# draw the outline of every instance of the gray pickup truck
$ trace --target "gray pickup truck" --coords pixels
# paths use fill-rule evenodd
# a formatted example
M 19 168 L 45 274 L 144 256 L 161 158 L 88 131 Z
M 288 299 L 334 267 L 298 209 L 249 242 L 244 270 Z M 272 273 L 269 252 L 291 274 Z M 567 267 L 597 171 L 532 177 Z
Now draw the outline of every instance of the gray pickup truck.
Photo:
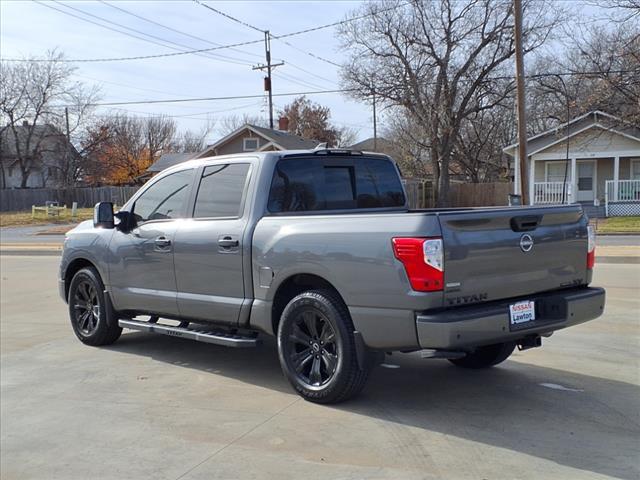
M 447 359 L 459 367 L 484 368 L 503 362 L 514 350 L 536 347 L 554 331 L 593 319 L 604 313 L 605 291 L 590 286 L 594 261 L 594 237 L 580 206 L 518 207 L 410 210 L 397 167 L 390 157 L 371 153 L 323 149 L 319 150 L 237 154 L 189 161 L 162 172 L 139 190 L 115 215 L 111 202 L 97 203 L 93 221 L 84 222 L 67 234 L 59 274 L 59 292 L 68 305 L 73 331 L 88 346 L 115 343 L 124 328 L 169 335 L 233 347 L 257 346 L 260 334 L 275 335 L 283 373 L 296 391 L 306 399 L 322 403 L 339 402 L 360 392 L 370 371 L 388 351 L 422 351 L 423 357 Z

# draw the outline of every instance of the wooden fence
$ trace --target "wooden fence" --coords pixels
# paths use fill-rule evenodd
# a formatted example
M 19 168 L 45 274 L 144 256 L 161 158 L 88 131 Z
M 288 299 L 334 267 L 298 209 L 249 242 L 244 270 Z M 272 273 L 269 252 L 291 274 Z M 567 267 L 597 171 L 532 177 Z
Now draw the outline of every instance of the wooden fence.
M 72 202 L 78 202 L 78 208 L 89 208 L 101 201 L 110 201 L 122 206 L 136 191 L 139 187 L 120 187 L 109 186 L 105 187 L 90 187 L 59 189 L 0 189 L 0 211 L 30 211 L 33 205 L 43 205 L 48 201 L 56 201 L 61 205 L 71 206 Z M 508 204 L 508 196 L 512 187 L 510 183 L 451 183 L 450 188 L 450 207 L 457 207 L 499 206 Z M 406 179 L 404 182 L 409 202 L 410 208 L 435 208 L 435 201 L 431 180 L 413 179 Z
M 512 184 L 507 182 L 497 182 L 495 183 L 467 183 L 451 184 L 449 198 L 451 207 L 470 207 L 493 206 L 504 206 L 508 205 L 508 196 L 512 189 Z
M 77 202 L 79 208 L 89 208 L 101 201 L 110 201 L 122 205 L 137 191 L 138 187 L 121 186 L 107 186 L 105 187 L 88 187 L 55 189 L 51 188 L 37 189 L 0 189 L 0 211 L 31 211 L 32 205 L 43 205 L 48 201 L 55 201 L 70 208 L 73 202 Z
M 489 183 L 460 183 L 452 182 L 450 186 L 449 203 L 449 207 L 466 207 L 499 206 L 508 205 L 508 196 L 512 189 L 512 184 L 503 182 Z M 410 208 L 415 209 L 435 207 L 435 198 L 431 180 L 415 179 L 411 178 L 403 181 L 406 190 Z

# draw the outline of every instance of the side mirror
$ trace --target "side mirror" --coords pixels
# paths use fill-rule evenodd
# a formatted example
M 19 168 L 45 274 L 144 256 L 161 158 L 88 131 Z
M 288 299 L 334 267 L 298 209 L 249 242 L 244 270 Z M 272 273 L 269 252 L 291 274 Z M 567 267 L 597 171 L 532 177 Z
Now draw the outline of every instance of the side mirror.
M 93 221 L 94 227 L 98 228 L 102 228 L 113 229 L 115 225 L 114 224 L 114 220 L 113 203 L 109 202 L 100 202 L 95 205 L 94 210 Z
M 116 226 L 117 229 L 124 232 L 128 232 L 135 227 L 135 217 L 132 213 L 128 211 L 121 210 L 115 213 L 115 218 L 119 220 Z

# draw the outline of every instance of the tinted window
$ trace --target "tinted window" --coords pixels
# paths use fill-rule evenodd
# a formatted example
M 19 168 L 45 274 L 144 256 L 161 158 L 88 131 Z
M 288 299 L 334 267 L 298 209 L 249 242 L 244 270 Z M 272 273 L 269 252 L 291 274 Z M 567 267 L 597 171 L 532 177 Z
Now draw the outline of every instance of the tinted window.
M 330 209 L 378 208 L 404 206 L 405 200 L 399 176 L 393 163 L 385 159 L 359 158 L 349 159 L 294 158 L 280 160 L 276 166 L 270 192 L 268 208 L 270 212 L 288 212 L 311 211 Z
M 357 208 L 363 208 L 399 207 L 405 205 L 405 199 L 398 173 L 392 163 L 383 159 L 363 159 L 360 161 L 356 160 L 355 164 L 357 172 L 356 176 Z
M 314 159 L 292 159 L 279 161 L 276 167 L 271 187 L 268 205 L 268 209 L 273 212 L 319 210 L 324 208 L 324 200 L 320 201 L 317 195 L 316 188 L 322 174 L 322 164 Z
M 230 164 L 206 167 L 201 178 L 195 205 L 194 214 L 195 218 L 210 217 L 239 217 L 241 204 L 249 168 L 249 164 Z
M 142 222 L 150 220 L 180 218 L 184 216 L 184 206 L 193 176 L 193 169 L 180 171 L 167 176 L 159 180 L 152 185 L 137 198 L 134 207 L 134 213 L 137 221 Z

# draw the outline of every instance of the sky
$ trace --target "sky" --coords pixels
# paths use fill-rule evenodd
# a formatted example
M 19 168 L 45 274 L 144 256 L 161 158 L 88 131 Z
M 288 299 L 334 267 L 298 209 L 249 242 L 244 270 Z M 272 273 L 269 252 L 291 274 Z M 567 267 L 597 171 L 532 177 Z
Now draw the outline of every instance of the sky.
M 2 59 L 44 55 L 46 51 L 56 48 L 69 59 L 107 58 L 151 55 L 259 40 L 265 38 L 261 32 L 232 20 L 191 0 L 172 1 L 142 0 L 52 0 L 44 1 L 22 0 L 0 0 L 0 52 Z M 259 95 L 263 98 L 209 101 L 172 104 L 121 105 L 117 111 L 103 106 L 97 113 L 126 112 L 143 116 L 165 114 L 174 117 L 180 129 L 198 130 L 212 118 L 218 123 L 207 140 L 212 143 L 221 136 L 221 118 L 231 115 L 269 116 L 263 89 L 263 73 L 251 67 L 264 62 L 264 43 L 260 43 L 202 54 L 116 62 L 77 63 L 76 79 L 90 85 L 100 85 L 102 94 L 101 102 L 113 102 L 184 98 Z M 339 67 L 315 57 L 341 64 L 347 57 L 333 28 L 326 28 L 282 40 L 272 40 L 272 61 L 286 63 L 274 70 L 273 90 L 276 94 L 340 89 Z M 198 0 L 260 30 L 268 30 L 276 36 L 338 21 L 353 15 L 360 1 L 224 1 Z M 308 95 L 312 100 L 331 108 L 333 123 L 356 130 L 359 141 L 373 136 L 371 107 L 355 101 L 339 93 Z M 275 114 L 294 97 L 274 97 Z M 562 0 L 569 7 L 584 11 L 584 2 L 577 0 Z
M 88 1 L 73 0 L 38 2 L 32 1 L 0 0 L 0 51 L 2 59 L 44 55 L 47 50 L 57 48 L 69 59 L 105 58 L 160 54 L 181 50 L 205 48 L 263 39 L 261 32 L 237 23 L 190 0 L 174 1 L 126 1 L 122 0 Z M 268 110 L 263 88 L 263 72 L 252 70 L 254 66 L 265 62 L 264 42 L 203 54 L 130 61 L 97 63 L 78 63 L 74 78 L 89 85 L 101 85 L 102 102 L 111 102 L 182 98 L 260 95 L 264 98 L 193 102 L 176 104 L 130 105 L 117 107 L 138 115 L 163 114 L 174 116 L 180 129 L 198 130 L 207 123 L 207 118 L 219 119 L 208 141 L 215 141 L 220 135 L 220 119 L 225 116 L 246 114 L 268 117 Z M 272 61 L 286 63 L 274 70 L 273 85 L 274 94 L 340 89 L 339 68 L 315 58 L 311 54 L 339 63 L 344 59 L 334 27 L 288 38 L 289 45 L 279 40 L 271 41 Z M 355 1 L 313 2 L 229 1 L 209 1 L 204 3 L 262 30 L 269 29 L 275 36 L 342 20 L 360 5 Z M 370 107 L 337 93 L 308 96 L 314 101 L 331 108 L 333 123 L 357 130 L 360 140 L 372 136 Z M 296 97 L 274 97 L 275 118 L 278 110 Z M 136 38 L 81 20 L 81 18 L 129 33 Z M 110 111 L 104 106 L 99 112 Z

